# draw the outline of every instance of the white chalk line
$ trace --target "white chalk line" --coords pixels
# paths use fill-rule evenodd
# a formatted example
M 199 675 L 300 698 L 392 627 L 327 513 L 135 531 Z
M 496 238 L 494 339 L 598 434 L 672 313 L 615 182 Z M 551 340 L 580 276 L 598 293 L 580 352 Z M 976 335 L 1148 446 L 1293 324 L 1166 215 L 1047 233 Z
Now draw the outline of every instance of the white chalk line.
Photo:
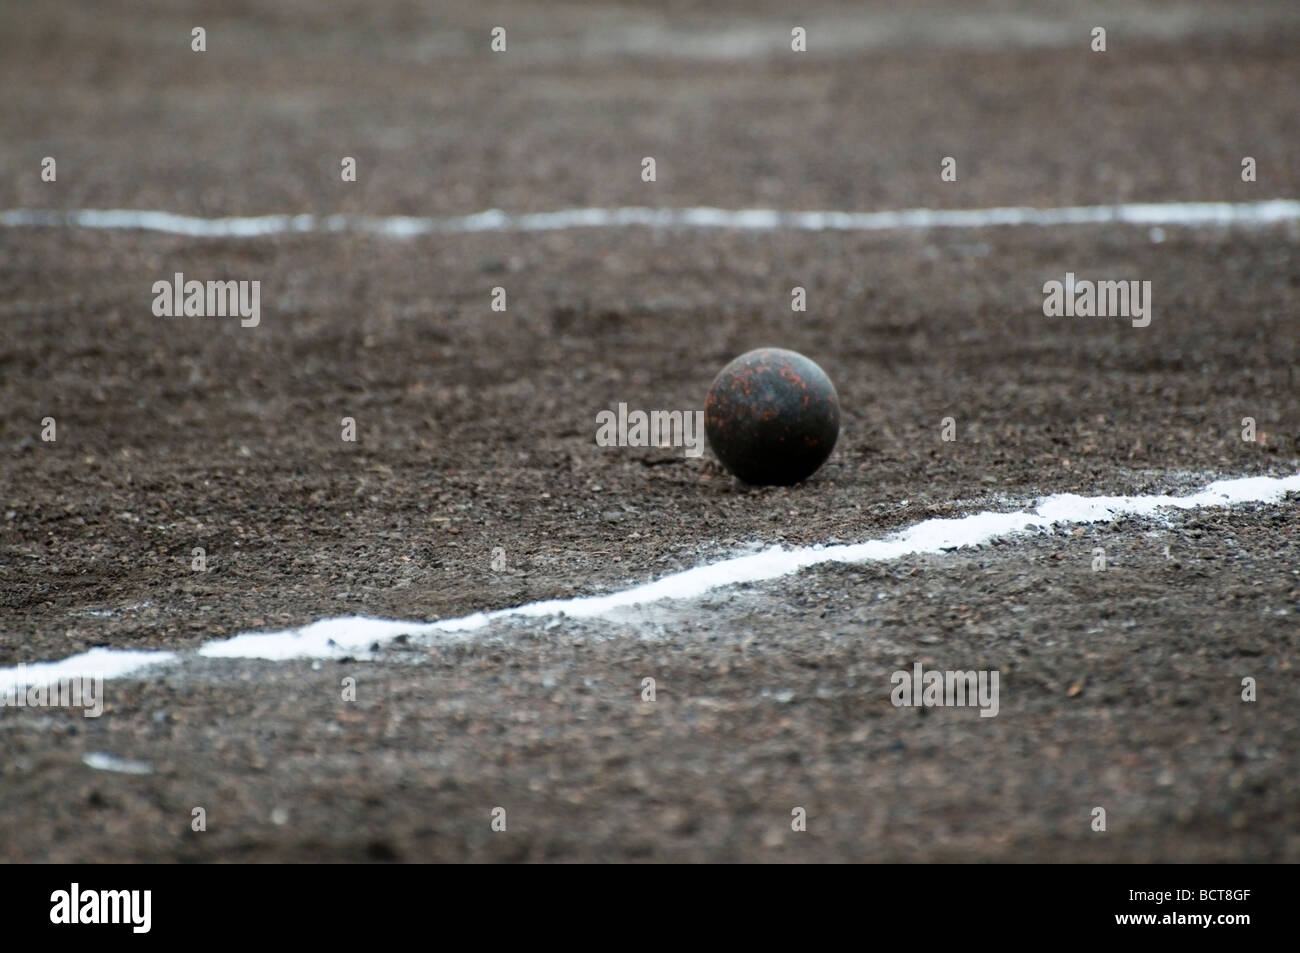
M 364 233 L 393 238 L 411 238 L 428 235 L 505 232 L 541 232 L 586 228 L 645 227 L 667 229 L 730 229 L 750 231 L 794 230 L 817 231 L 872 231 L 933 228 L 1042 227 L 1115 224 L 1141 226 L 1259 226 L 1300 221 L 1300 200 L 1277 199 L 1247 203 L 1199 202 L 1175 203 L 1139 203 L 1051 208 L 1011 207 L 957 210 L 914 209 L 870 212 L 820 211 L 785 211 L 773 209 L 665 208 L 581 208 L 515 215 L 495 209 L 459 217 L 269 215 L 265 216 L 208 218 L 145 210 L 51 210 L 17 209 L 0 212 L 0 228 L 57 227 L 111 230 L 140 230 L 199 238 L 250 238 L 290 234 Z
M 688 600 L 725 586 L 769 581 L 819 564 L 888 561 L 912 555 L 938 553 L 984 543 L 996 538 L 1065 525 L 1104 522 L 1125 516 L 1154 516 L 1164 509 L 1179 510 L 1281 502 L 1288 493 L 1300 493 L 1299 473 L 1285 477 L 1255 477 L 1218 481 L 1191 495 L 1106 496 L 1092 497 L 1064 494 L 1045 497 L 1031 510 L 974 513 L 965 517 L 927 520 L 879 539 L 857 543 L 790 549 L 775 547 L 678 572 L 648 583 L 605 595 L 540 601 L 511 608 L 425 623 L 361 617 L 328 618 L 296 629 L 265 633 L 246 633 L 208 642 L 191 653 L 123 651 L 101 648 L 59 661 L 0 669 L 0 694 L 28 685 L 74 678 L 123 678 L 189 658 L 285 660 L 335 658 L 367 653 L 373 644 L 389 642 L 400 635 L 427 636 L 443 642 L 464 641 L 499 620 L 547 617 L 596 618 L 667 600 Z

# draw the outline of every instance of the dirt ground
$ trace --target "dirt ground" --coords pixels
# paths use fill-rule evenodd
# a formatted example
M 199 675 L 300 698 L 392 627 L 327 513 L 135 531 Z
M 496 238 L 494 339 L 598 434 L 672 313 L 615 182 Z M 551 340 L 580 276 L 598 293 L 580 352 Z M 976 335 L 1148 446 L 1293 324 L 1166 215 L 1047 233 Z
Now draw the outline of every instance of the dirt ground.
M 754 547 L 869 540 L 927 518 L 1026 505 L 1045 494 L 1186 492 L 1223 477 L 1300 472 L 1300 226 L 1015 228 L 855 233 L 616 228 L 390 239 L 347 234 L 221 240 L 63 228 L 0 229 L 0 667 L 60 658 L 97 646 L 188 649 L 215 638 L 349 614 L 424 621 L 555 597 L 607 592 Z M 605 621 L 510 622 L 462 645 L 409 640 L 371 658 L 323 662 L 206 662 L 108 684 L 105 716 L 0 708 L 0 858 L 21 861 L 1300 861 L 1299 499 L 1282 503 L 1097 524 L 933 556 L 823 569 Z M 791 54 L 782 4 L 473 5 L 249 3 L 216 20 L 199 5 L 20 3 L 0 7 L 0 208 L 138 208 L 209 216 L 284 213 L 458 214 L 623 205 L 856 210 L 1300 198 L 1294 92 L 1300 85 L 1300 12 L 1288 4 L 1138 4 L 1108 9 L 1109 51 L 1092 53 L 1087 22 L 1032 12 L 1028 5 L 808 7 L 809 53 Z M 597 447 L 596 413 L 609 408 L 699 409 L 719 367 L 762 344 L 798 349 L 826 368 L 839 392 L 843 431 L 828 464 L 804 486 L 754 491 L 682 450 Z M 1002 712 L 893 708 L 889 673 L 917 662 L 936 669 L 998 669 Z M 1042 285 L 1066 274 L 1152 281 L 1153 323 L 1043 316 Z M 186 278 L 261 280 L 263 320 L 153 316 L 152 283 Z M 146 776 L 94 771 L 81 762 L 93 750 L 151 762 Z M 343 155 L 358 157 L 358 182 L 338 181 Z M 487 50 L 496 24 L 509 30 L 506 54 Z M 194 25 L 207 25 L 208 52 L 189 51 Z M 642 157 L 657 157 L 658 182 L 640 181 Z M 1259 701 L 1241 702 L 1241 678 L 1258 679 Z M 1241 157 L 1257 159 L 1258 182 L 1241 182 Z M 958 181 L 939 181 L 945 155 L 957 157 Z M 45 155 L 58 159 L 57 183 L 39 179 Z M 792 287 L 807 288 L 808 311 L 791 312 Z M 340 700 L 342 678 L 357 678 L 357 701 Z M 791 831 L 792 808 L 807 809 L 808 831 Z M 190 571 L 193 548 L 205 548 L 208 572 Z M 191 831 L 193 807 L 206 808 L 208 831 Z M 1095 806 L 1107 808 L 1108 831 L 1090 829 Z M 1099 545 L 1113 565 L 1092 572 Z

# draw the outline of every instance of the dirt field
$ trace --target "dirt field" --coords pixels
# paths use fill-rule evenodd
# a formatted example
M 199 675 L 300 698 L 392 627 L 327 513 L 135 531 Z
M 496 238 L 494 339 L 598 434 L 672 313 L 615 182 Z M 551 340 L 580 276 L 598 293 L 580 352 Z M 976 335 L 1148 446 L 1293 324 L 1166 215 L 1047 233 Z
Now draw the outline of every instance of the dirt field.
M 213 240 L 131 230 L 0 227 L 0 667 L 63 658 L 96 647 L 189 650 L 215 638 L 354 615 L 421 621 L 617 589 L 758 547 L 870 540 L 929 518 L 1022 507 L 1047 494 L 1189 493 L 1219 478 L 1300 472 L 1300 222 L 1261 227 L 1102 226 L 829 232 L 606 228 L 385 238 L 346 233 Z M 1300 861 L 1300 498 L 1281 503 L 1118 520 L 935 555 L 819 569 L 604 620 L 509 621 L 461 643 L 414 638 L 344 661 L 200 661 L 106 684 L 106 714 L 0 708 L 0 858 L 19 861 Z M 780 4 L 472 4 L 248 3 L 217 19 L 195 4 L 20 2 L 0 7 L 0 209 L 149 209 L 201 216 L 292 214 L 452 215 L 624 206 L 856 211 L 1300 198 L 1294 91 L 1300 87 L 1300 10 L 1287 3 L 1124 4 L 1084 19 L 1016 4 L 812 6 L 792 20 Z M 595 414 L 614 407 L 696 410 L 719 367 L 761 344 L 796 349 L 822 364 L 837 386 L 844 420 L 836 452 L 807 484 L 752 490 L 682 450 L 597 447 Z M 1152 324 L 1043 316 L 1043 284 L 1066 274 L 1152 282 Z M 889 674 L 919 662 L 929 669 L 999 671 L 1001 712 L 893 707 Z M 185 277 L 261 281 L 262 318 L 154 316 L 152 285 Z M 89 751 L 149 762 L 147 775 L 91 769 Z M 790 29 L 808 27 L 808 53 L 789 51 Z M 1107 52 L 1088 49 L 1092 25 L 1108 26 Z M 357 182 L 340 182 L 340 157 L 357 157 Z M 940 181 L 942 157 L 957 158 L 958 181 Z M 192 27 L 207 28 L 207 52 L 190 51 Z M 507 52 L 488 49 L 495 25 L 508 30 Z M 41 182 L 42 157 L 57 158 L 57 182 Z M 1241 181 L 1241 157 L 1256 158 L 1258 181 Z M 807 289 L 807 312 L 791 312 L 792 287 Z M 1258 680 L 1258 702 L 1242 703 L 1244 677 Z M 657 158 L 657 182 L 641 181 L 644 156 Z

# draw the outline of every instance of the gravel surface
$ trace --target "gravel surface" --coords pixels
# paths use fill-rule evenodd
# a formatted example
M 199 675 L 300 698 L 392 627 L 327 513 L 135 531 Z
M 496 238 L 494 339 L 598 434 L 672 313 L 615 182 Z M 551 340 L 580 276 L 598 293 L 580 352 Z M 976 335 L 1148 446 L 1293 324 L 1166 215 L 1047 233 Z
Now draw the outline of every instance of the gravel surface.
M 757 547 L 869 540 L 928 518 L 1024 506 L 1043 495 L 1189 492 L 1223 477 L 1300 472 L 1300 227 L 1077 227 L 836 233 L 623 229 L 382 239 L 346 234 L 235 240 L 49 228 L 0 228 L 0 666 L 60 658 L 98 646 L 189 650 L 212 638 L 354 614 L 418 621 L 620 588 Z M 1299 861 L 1300 500 L 1285 503 L 1112 521 L 885 563 L 827 567 L 611 618 L 504 623 L 463 644 L 413 638 L 345 662 L 200 662 L 106 685 L 106 713 L 0 708 L 0 857 L 33 861 L 594 860 Z M 486 6 L 432 14 L 415 5 L 246 3 L 224 20 L 176 3 L 95 8 L 45 1 L 0 8 L 0 61 L 9 102 L 0 121 L 0 208 L 151 208 L 202 215 L 314 212 L 457 214 L 622 205 L 877 209 L 1300 197 L 1293 91 L 1300 83 L 1300 14 L 1274 4 L 1118 6 L 1106 55 L 1054 27 L 955 38 L 938 27 L 954 10 L 929 2 L 902 19 L 881 3 L 852 18 L 830 4 L 809 7 L 809 23 L 892 26 L 888 45 L 849 25 L 824 54 L 697 55 L 663 37 L 790 35 L 782 5 Z M 596 413 L 617 407 L 695 411 L 724 363 L 759 345 L 794 348 L 822 365 L 838 389 L 843 426 L 833 457 L 806 485 L 754 491 L 680 448 L 598 448 Z M 1065 276 L 1152 281 L 1153 322 L 1043 316 L 1043 286 Z M 261 281 L 262 321 L 152 315 L 153 282 L 185 277 Z M 893 706 L 890 674 L 913 667 L 999 673 L 1000 711 Z M 97 752 L 148 764 L 148 774 L 93 769 L 82 759 Z M 992 22 L 1039 22 L 1011 3 L 989 5 Z M 507 25 L 511 53 L 487 54 L 487 29 Z M 189 53 L 188 29 L 208 19 L 209 52 Z M 339 156 L 359 157 L 359 182 L 338 182 Z M 1258 158 L 1259 182 L 1240 182 L 1241 156 Z M 43 155 L 58 157 L 58 183 L 38 179 Z M 958 182 L 938 180 L 943 155 L 958 157 Z M 639 180 L 645 155 L 658 157 L 659 182 Z M 808 311 L 791 313 L 792 287 L 807 289 Z

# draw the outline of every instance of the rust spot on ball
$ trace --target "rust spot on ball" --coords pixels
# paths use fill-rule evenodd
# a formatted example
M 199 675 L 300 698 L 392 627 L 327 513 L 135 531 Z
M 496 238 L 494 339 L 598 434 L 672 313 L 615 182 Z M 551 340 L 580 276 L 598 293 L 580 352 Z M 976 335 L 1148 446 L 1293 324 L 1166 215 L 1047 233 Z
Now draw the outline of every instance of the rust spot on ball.
M 705 429 L 711 447 L 722 464 L 739 479 L 752 485 L 791 485 L 807 479 L 826 461 L 833 449 L 839 433 L 839 402 L 832 382 L 817 364 L 797 352 L 775 348 L 763 348 L 739 356 L 720 371 L 710 388 L 705 407 Z

